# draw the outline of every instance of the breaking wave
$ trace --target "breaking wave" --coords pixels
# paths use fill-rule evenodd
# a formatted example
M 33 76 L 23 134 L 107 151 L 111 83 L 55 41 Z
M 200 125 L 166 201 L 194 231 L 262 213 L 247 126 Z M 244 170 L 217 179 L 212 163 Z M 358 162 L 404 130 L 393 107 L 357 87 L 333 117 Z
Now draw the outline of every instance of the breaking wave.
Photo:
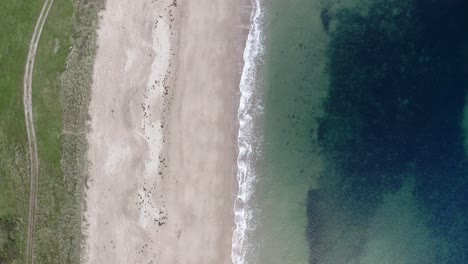
M 262 24 L 264 15 L 261 5 L 261 0 L 252 0 L 253 7 L 250 20 L 251 26 L 248 36 L 243 56 L 244 64 L 240 84 L 240 90 L 241 94 L 238 112 L 239 129 L 238 134 L 238 148 L 239 152 L 237 160 L 238 172 L 237 170 L 238 192 L 234 206 L 235 220 L 236 228 L 233 233 L 231 258 L 234 264 L 247 264 L 246 256 L 251 247 L 249 244 L 249 231 L 253 230 L 253 207 L 251 203 L 255 181 L 257 180 L 257 176 L 255 168 L 260 154 L 259 147 L 261 140 L 257 129 L 259 120 L 263 112 L 262 102 L 260 89 L 261 80 L 258 67 L 261 63 L 263 53 L 264 53 Z

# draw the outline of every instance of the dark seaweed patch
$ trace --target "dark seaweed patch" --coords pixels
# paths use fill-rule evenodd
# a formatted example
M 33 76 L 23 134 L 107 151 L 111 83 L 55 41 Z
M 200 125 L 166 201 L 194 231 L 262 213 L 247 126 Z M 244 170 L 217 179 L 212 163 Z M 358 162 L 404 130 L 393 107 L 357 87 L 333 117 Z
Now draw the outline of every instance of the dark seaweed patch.
M 328 8 L 325 8 L 321 10 L 320 19 L 321 17 L 322 24 L 325 30 L 325 31 L 329 31 L 331 16 Z

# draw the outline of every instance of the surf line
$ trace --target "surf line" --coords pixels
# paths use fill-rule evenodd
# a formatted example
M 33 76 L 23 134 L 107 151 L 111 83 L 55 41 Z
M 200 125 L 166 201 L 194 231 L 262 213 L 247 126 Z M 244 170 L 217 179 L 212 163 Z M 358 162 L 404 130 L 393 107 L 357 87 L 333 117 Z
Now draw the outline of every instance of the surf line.
M 258 80 L 258 66 L 261 58 L 264 52 L 262 25 L 264 14 L 261 4 L 261 0 L 251 0 L 252 4 L 252 9 L 250 19 L 250 30 L 247 39 L 243 55 L 244 64 L 239 87 L 241 93 L 238 114 L 239 129 L 238 134 L 238 145 L 237 170 L 238 192 L 234 204 L 234 219 L 236 227 L 233 233 L 231 257 L 233 264 L 246 264 L 246 256 L 249 245 L 246 238 L 248 230 L 251 229 L 252 215 L 252 210 L 249 204 L 253 191 L 253 184 L 256 179 L 255 172 L 253 168 L 256 153 L 253 144 L 256 140 L 254 123 L 255 113 L 259 113 L 258 109 L 261 105 L 255 91 Z

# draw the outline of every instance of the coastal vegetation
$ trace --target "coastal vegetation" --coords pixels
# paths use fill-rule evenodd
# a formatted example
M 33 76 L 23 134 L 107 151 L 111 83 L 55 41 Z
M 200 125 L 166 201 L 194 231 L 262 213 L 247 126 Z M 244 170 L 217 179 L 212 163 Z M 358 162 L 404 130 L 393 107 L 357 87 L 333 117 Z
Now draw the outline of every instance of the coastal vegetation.
M 37 135 L 40 167 L 34 248 L 36 263 L 78 263 L 81 235 L 81 225 L 82 195 L 85 178 L 85 159 L 84 155 L 87 108 L 92 72 L 92 63 L 95 47 L 95 32 L 98 18 L 97 14 L 103 4 L 99 1 L 55 1 L 46 21 L 37 52 L 33 83 L 33 110 Z M 0 81 L 0 215 L 1 222 L 0 245 L 0 263 L 23 263 L 25 256 L 25 242 L 27 227 L 30 180 L 29 169 L 29 159 L 22 101 L 22 83 L 27 52 L 34 27 L 44 1 L 8 1 L 1 4 L 1 19 L 0 64 L 2 77 Z
M 30 183 L 29 178 L 29 159 L 27 138 L 22 100 L 23 77 L 29 45 L 36 21 L 44 1 L 24 0 L 26 1 L 1 1 L 0 6 L 0 120 L 0 217 L 1 221 L 0 228 L 0 263 L 21 263 L 25 252 L 27 228 Z

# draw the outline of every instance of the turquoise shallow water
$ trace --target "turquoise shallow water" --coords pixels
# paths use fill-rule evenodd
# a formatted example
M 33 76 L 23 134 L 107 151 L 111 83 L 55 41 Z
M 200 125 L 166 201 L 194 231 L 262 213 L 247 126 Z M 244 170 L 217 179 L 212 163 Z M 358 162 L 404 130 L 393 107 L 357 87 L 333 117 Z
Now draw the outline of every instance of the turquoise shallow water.
M 468 86 L 468 5 L 462 0 L 440 1 L 435 0 L 381 1 L 332 1 L 307 0 L 285 1 L 271 0 L 263 2 L 265 10 L 264 28 L 266 49 L 263 58 L 263 104 L 262 155 L 253 199 L 255 224 L 251 238 L 253 251 L 248 256 L 248 263 L 270 264 L 281 263 L 339 264 L 410 263 L 467 263 L 468 168 L 466 134 L 468 110 L 465 106 Z
M 308 247 L 305 231 L 307 226 L 306 201 L 308 190 L 315 186 L 321 167 L 321 161 L 317 155 L 317 145 L 312 139 L 318 124 L 313 120 L 321 113 L 321 101 L 325 95 L 323 87 L 326 83 L 324 63 L 317 63 L 324 51 L 324 33 L 321 25 L 318 6 L 312 1 L 300 1 L 301 9 L 287 2 L 275 1 L 266 4 L 266 39 L 267 47 L 265 57 L 266 78 L 264 84 L 264 159 L 257 190 L 258 206 L 261 210 L 258 232 L 261 239 L 258 258 L 259 263 L 308 263 Z

